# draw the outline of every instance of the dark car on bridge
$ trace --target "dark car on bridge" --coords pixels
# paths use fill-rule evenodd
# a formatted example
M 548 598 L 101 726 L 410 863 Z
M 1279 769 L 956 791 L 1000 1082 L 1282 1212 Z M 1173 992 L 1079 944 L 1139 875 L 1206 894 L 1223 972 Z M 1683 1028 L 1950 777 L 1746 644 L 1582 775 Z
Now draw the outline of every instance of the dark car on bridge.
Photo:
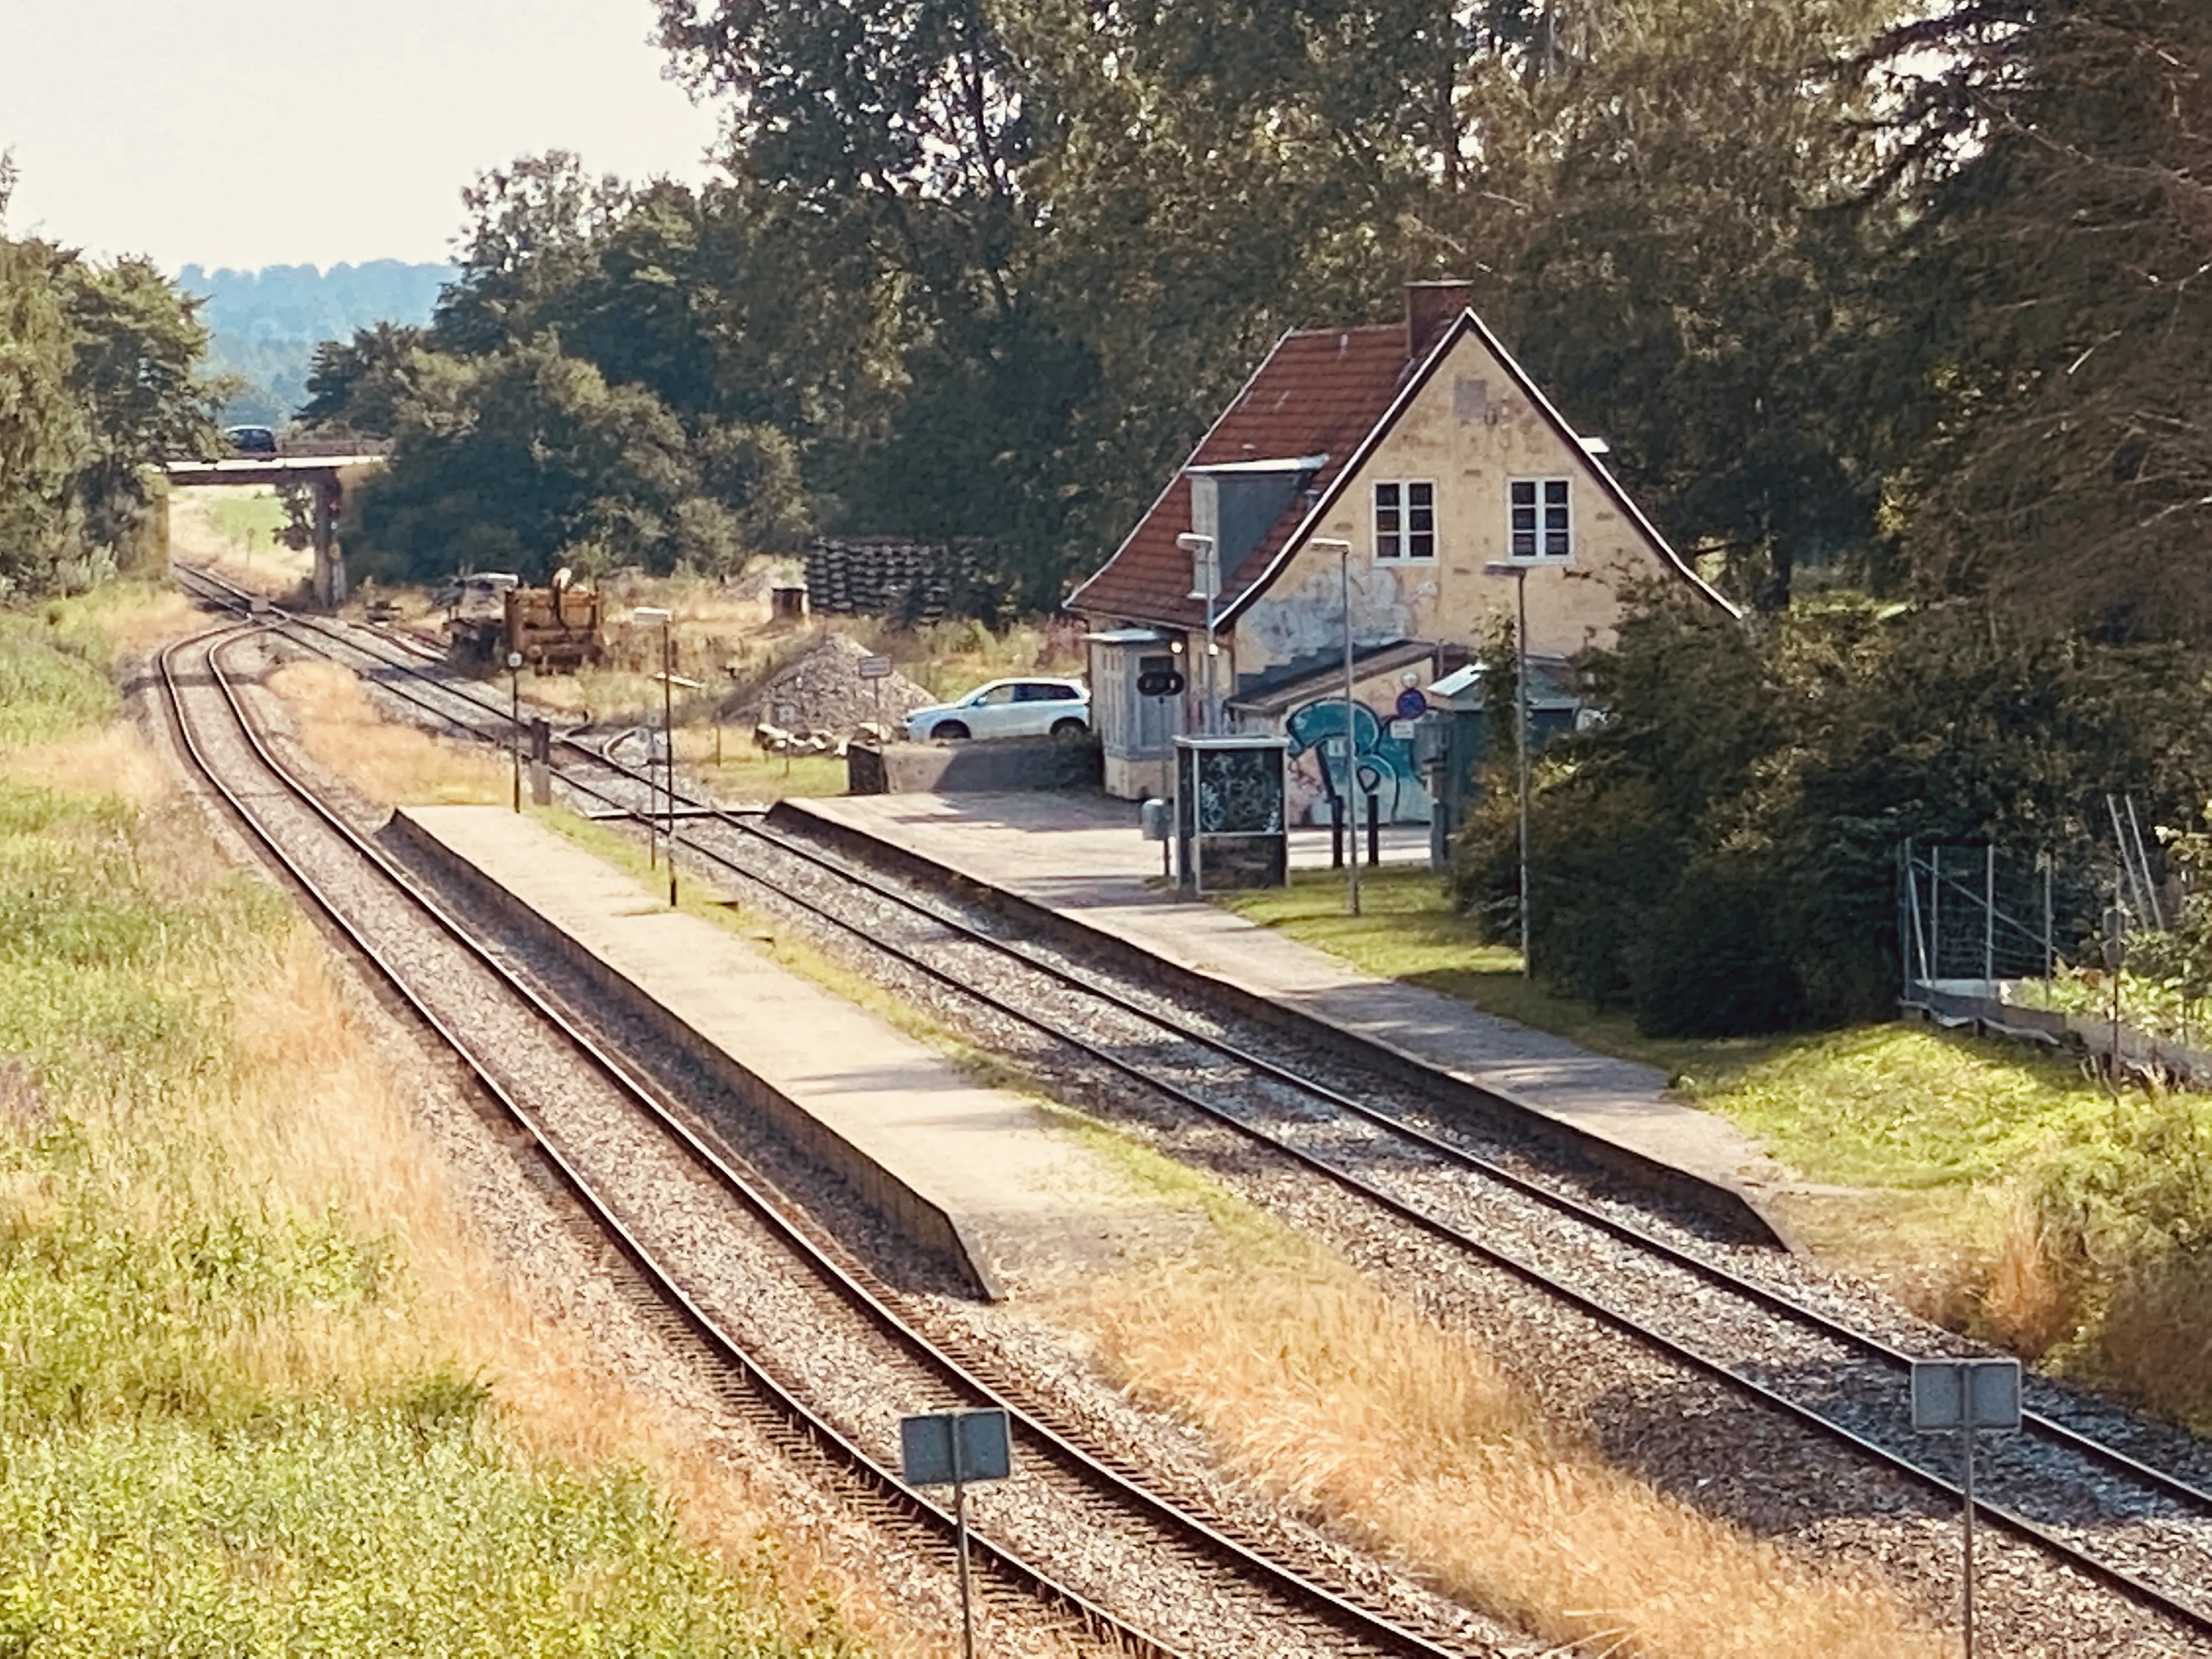
M 280 447 L 276 433 L 266 426 L 242 425 L 224 429 L 224 436 L 236 453 L 242 455 L 276 456 Z

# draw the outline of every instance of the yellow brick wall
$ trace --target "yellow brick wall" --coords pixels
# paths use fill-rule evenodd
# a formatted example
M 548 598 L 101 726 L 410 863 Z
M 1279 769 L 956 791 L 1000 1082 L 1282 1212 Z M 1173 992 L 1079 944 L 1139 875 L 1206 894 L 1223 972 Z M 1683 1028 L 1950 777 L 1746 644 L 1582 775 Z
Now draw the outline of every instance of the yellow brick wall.
M 1680 583 L 1686 579 L 1603 487 L 1591 459 L 1559 434 L 1479 337 L 1470 331 L 1434 373 L 1387 437 L 1340 492 L 1315 537 L 1349 540 L 1355 636 L 1363 646 L 1408 638 L 1474 645 L 1490 631 L 1492 617 L 1514 607 L 1515 578 L 1484 575 L 1483 565 L 1510 556 L 1509 481 L 1517 477 L 1568 477 L 1573 548 L 1569 562 L 1536 563 L 1527 576 L 1530 652 L 1559 658 L 1612 641 L 1627 588 L 1640 583 Z M 1237 619 L 1233 644 L 1237 674 L 1244 679 L 1341 646 L 1343 613 L 1337 555 L 1301 548 L 1261 599 Z M 1374 559 L 1373 483 L 1391 479 L 1432 482 L 1436 488 L 1437 556 L 1432 563 Z

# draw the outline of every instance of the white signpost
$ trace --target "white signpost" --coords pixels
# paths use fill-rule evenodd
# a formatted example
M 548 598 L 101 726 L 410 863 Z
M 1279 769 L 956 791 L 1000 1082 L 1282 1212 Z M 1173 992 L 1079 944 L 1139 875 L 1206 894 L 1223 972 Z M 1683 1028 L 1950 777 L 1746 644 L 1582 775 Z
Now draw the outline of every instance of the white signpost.
M 874 682 L 875 723 L 883 737 L 887 739 L 889 733 L 883 731 L 882 682 L 891 674 L 893 665 L 890 658 L 882 655 L 867 655 L 860 659 L 855 666 L 857 677 L 861 680 Z
M 974 1659 L 969 1563 L 964 1510 L 964 1486 L 969 1481 L 1008 1479 L 1012 1469 L 1006 1412 L 998 1409 L 981 1409 L 907 1417 L 900 1420 L 903 1479 L 909 1486 L 952 1485 L 957 1547 L 964 1659 Z
M 1911 1425 L 1919 1432 L 1958 1432 L 1962 1444 L 1964 1652 L 1971 1659 L 1975 1652 L 1974 1462 L 1977 1434 L 1984 1431 L 2016 1431 L 2021 1420 L 2020 1362 L 2011 1358 L 1913 1360 L 1911 1376 Z

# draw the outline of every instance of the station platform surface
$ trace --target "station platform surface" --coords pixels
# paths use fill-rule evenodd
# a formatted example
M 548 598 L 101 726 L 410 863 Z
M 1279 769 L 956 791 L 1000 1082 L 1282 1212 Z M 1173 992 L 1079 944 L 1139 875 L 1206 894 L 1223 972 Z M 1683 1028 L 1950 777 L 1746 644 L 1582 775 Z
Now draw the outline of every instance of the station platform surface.
M 1741 1197 L 1771 1226 L 1779 1224 L 1774 1201 L 1805 1184 L 1729 1122 L 1669 1097 L 1664 1074 L 1646 1066 L 1597 1054 L 1423 988 L 1364 975 L 1341 959 L 1161 885 L 1162 848 L 1140 837 L 1133 805 L 1093 797 L 1040 793 L 1023 796 L 901 794 L 787 799 L 780 809 L 793 823 L 811 818 L 884 842 L 907 854 L 1058 913 L 1123 944 L 1384 1046 L 1597 1139 Z
M 1075 1266 L 1105 1237 L 1126 1243 L 1135 1204 L 1080 1146 L 1053 1131 L 1036 1106 L 1015 1095 L 979 1085 L 939 1053 L 778 964 L 762 945 L 701 916 L 671 910 L 633 877 L 529 817 L 493 806 L 402 808 L 394 823 L 404 838 L 533 911 L 544 927 L 629 983 L 889 1176 L 949 1217 L 968 1249 L 968 1267 L 988 1295 L 1004 1294 L 1007 1273 L 1019 1277 Z M 865 1191 L 871 1170 L 846 1170 Z

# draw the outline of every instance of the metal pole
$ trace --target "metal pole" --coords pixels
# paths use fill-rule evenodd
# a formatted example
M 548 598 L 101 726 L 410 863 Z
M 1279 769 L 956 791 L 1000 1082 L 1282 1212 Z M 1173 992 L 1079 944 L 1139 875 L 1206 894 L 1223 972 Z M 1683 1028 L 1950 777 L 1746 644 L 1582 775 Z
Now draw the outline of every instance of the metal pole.
M 511 693 L 511 741 L 513 769 L 512 811 L 520 814 L 521 804 L 521 732 L 519 712 L 519 659 L 511 652 L 509 659 Z
M 1516 569 L 1516 732 L 1517 744 L 1520 926 L 1524 979 L 1533 977 L 1529 856 L 1530 782 L 1528 625 L 1526 599 L 1526 567 Z
M 1342 787 L 1346 797 L 1347 817 L 1352 812 L 1357 775 L 1354 633 L 1349 582 L 1349 542 L 1339 544 L 1341 601 L 1344 627 L 1343 649 L 1346 726 L 1343 735 L 1345 769 Z M 1348 914 L 1358 917 L 1361 913 L 1359 862 L 1356 842 L 1346 861 Z M 1352 830 L 1356 838 L 1356 820 Z
M 1961 1430 L 1963 1446 L 1963 1613 L 1965 1659 L 1973 1659 L 1975 1650 L 1975 1509 L 1974 1467 L 1975 1437 L 1974 1404 L 1971 1373 L 1963 1366 L 1959 1369 L 1962 1401 Z
M 1942 848 L 1940 842 L 1931 848 L 1931 866 L 1929 926 L 1932 951 L 1929 978 L 1941 978 L 1942 969 L 1940 899 L 1941 867 Z
M 2046 848 L 2041 858 L 2043 881 L 2043 921 L 2044 976 L 2047 993 L 2055 975 L 2055 961 L 2053 915 L 2053 860 Z
M 1899 876 L 1898 925 L 1900 937 L 1900 994 L 1910 997 L 1912 985 L 1912 947 L 1914 913 L 1911 866 L 1911 839 L 1908 837 L 1899 843 Z
M 957 1476 L 954 1484 L 956 1530 L 958 1549 L 958 1565 L 963 1627 L 963 1659 L 974 1659 L 970 1567 L 967 1527 L 964 1510 L 964 1484 Z M 956 1443 L 955 1462 L 957 1469 L 957 1451 Z
M 1994 915 L 1995 848 L 1993 842 L 1985 846 L 1984 914 L 1984 984 L 1994 982 Z
M 664 769 L 667 801 L 667 863 L 669 904 L 672 908 L 678 907 L 678 877 L 674 854 L 676 838 L 676 807 L 673 780 L 672 714 L 672 617 L 663 622 L 664 743 L 665 746 Z
M 1203 706 L 1206 736 L 1219 736 L 1215 659 L 1216 593 L 1209 590 L 1206 599 L 1206 683 Z

